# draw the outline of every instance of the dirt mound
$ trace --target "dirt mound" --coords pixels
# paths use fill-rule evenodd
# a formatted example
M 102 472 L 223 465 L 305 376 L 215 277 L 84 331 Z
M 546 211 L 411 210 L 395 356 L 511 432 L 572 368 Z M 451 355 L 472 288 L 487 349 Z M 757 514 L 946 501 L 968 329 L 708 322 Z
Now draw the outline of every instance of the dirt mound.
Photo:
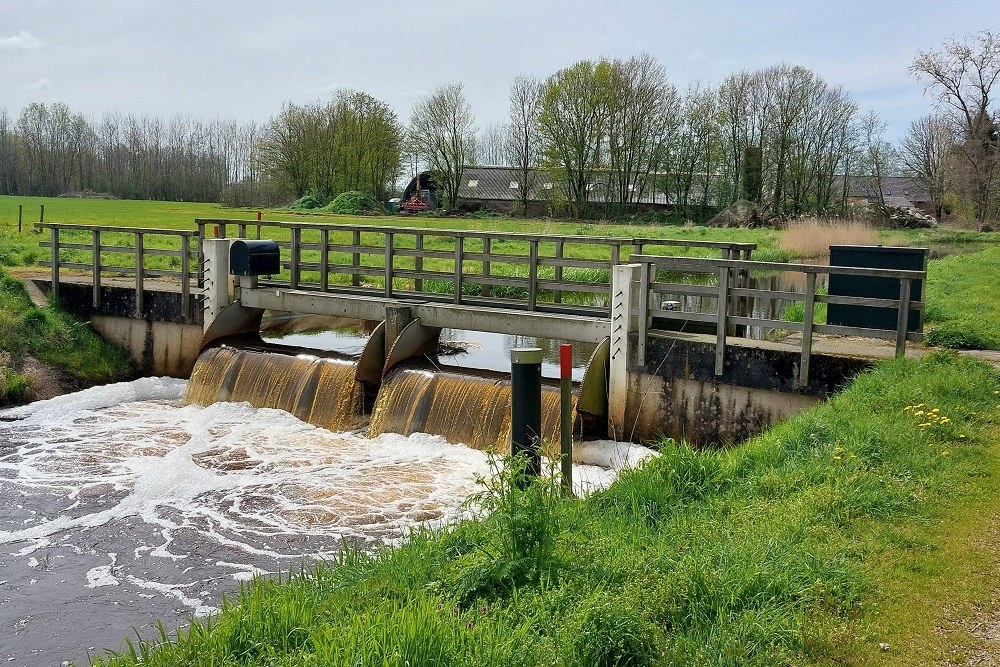
M 710 227 L 760 227 L 764 222 L 759 205 L 745 200 L 738 200 L 709 220 L 705 224 Z

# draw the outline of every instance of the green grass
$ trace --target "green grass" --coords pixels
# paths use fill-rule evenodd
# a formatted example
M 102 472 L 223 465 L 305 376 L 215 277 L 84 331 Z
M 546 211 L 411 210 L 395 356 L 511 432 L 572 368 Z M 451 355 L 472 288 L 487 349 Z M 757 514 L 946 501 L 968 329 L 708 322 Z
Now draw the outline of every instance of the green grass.
M 35 307 L 31 302 L 21 281 L 10 277 L 0 270 L 0 362 L 0 379 L 3 385 L 0 402 L 20 402 L 29 396 L 27 379 L 18 371 L 26 354 L 56 366 L 68 373 L 82 385 L 100 384 L 133 377 L 135 372 L 133 365 L 124 351 L 103 341 L 86 323 L 59 309 Z
M 1000 307 L 997 302 L 997 288 L 1000 284 L 1000 246 L 992 245 L 977 253 L 951 256 L 930 262 L 928 269 L 926 305 L 926 343 L 945 347 L 998 350 L 1000 346 Z
M 553 482 L 540 481 L 520 491 L 510 470 L 485 487 L 478 505 L 489 511 L 438 534 L 418 532 L 404 546 L 368 555 L 349 550 L 337 561 L 275 581 L 257 579 L 225 604 L 220 617 L 180 632 L 173 642 L 157 647 L 136 643 L 134 653 L 96 661 L 101 665 L 687 665 L 738 665 L 865 664 L 891 618 L 903 620 L 892 574 L 912 560 L 912 542 L 891 537 L 941 518 L 970 498 L 995 488 L 1000 375 L 989 365 L 943 352 L 921 360 L 894 359 L 859 377 L 844 393 L 736 448 L 704 452 L 670 441 L 661 443 L 662 456 L 624 475 L 609 489 L 582 501 L 562 498 Z M 910 597 L 905 604 L 920 608 L 921 600 Z M 902 621 L 900 633 L 913 629 Z

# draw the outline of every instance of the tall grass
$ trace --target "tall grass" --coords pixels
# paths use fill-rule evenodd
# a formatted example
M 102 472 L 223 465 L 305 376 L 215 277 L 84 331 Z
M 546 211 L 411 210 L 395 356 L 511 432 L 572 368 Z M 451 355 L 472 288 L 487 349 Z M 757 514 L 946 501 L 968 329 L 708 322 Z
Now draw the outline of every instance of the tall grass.
M 778 246 L 800 258 L 811 259 L 829 256 L 829 245 L 874 245 L 879 243 L 879 235 L 875 229 L 863 221 L 813 218 L 806 218 L 798 220 L 790 221 L 780 235 Z
M 371 555 L 346 551 L 339 561 L 277 582 L 256 579 L 215 620 L 181 632 L 172 643 L 97 660 L 99 665 L 323 665 L 787 665 L 840 663 L 858 654 L 858 638 L 866 635 L 881 593 L 872 568 L 909 557 L 906 544 L 874 543 L 868 536 L 932 514 L 971 484 L 990 484 L 982 475 L 991 453 L 984 440 L 1000 419 L 1000 375 L 990 366 L 948 354 L 934 354 L 921 361 L 902 359 L 883 363 L 832 400 L 735 449 L 703 452 L 670 440 L 660 443 L 661 456 L 623 474 L 611 488 L 582 501 L 564 498 L 544 479 L 522 490 L 501 475 L 485 487 L 478 506 L 491 511 L 437 534 L 417 532 L 405 546 Z
M 18 371 L 25 356 L 29 355 L 58 367 L 83 384 L 104 383 L 132 377 L 135 371 L 131 360 L 123 350 L 107 343 L 91 330 L 88 324 L 59 309 L 34 307 L 22 283 L 0 271 L 0 352 L 9 362 L 0 366 L 6 366 L 6 392 L 8 401 L 23 400 L 30 395 L 23 376 Z

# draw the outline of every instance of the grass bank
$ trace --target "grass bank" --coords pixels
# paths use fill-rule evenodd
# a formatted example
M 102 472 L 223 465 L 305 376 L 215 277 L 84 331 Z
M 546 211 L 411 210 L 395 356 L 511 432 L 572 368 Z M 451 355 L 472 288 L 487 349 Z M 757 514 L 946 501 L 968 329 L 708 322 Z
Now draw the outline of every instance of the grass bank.
M 478 501 L 488 512 L 439 534 L 418 533 L 404 546 L 372 555 L 348 551 L 337 561 L 279 582 L 260 579 L 246 586 L 214 621 L 194 625 L 163 646 L 136 645 L 132 654 L 95 661 L 100 665 L 556 665 L 736 665 L 867 664 L 886 628 L 917 632 L 898 609 L 924 603 L 918 586 L 902 601 L 892 575 L 913 561 L 912 527 L 936 522 L 967 498 L 995 488 L 1000 376 L 991 366 L 943 352 L 921 360 L 895 359 L 862 376 L 838 397 L 726 452 L 698 451 L 674 442 L 662 443 L 662 456 L 623 475 L 611 488 L 582 501 L 561 498 L 549 483 L 538 483 L 521 492 L 507 473 L 488 485 Z M 925 572 L 912 575 L 926 585 Z
M 1000 346 L 1000 306 L 997 302 L 997 288 L 1000 284 L 1000 245 L 993 244 L 976 253 L 946 257 L 929 263 L 928 269 L 926 302 L 927 340 L 929 344 L 953 348 L 999 350 Z
M 123 350 L 107 343 L 92 331 L 86 323 L 61 310 L 53 308 L 38 308 L 32 304 L 22 282 L 0 271 L 0 404 L 21 402 L 32 398 L 31 380 L 24 371 L 24 362 L 29 355 L 41 361 L 57 367 L 71 377 L 79 387 L 116 381 L 134 376 L 135 371 L 131 361 Z

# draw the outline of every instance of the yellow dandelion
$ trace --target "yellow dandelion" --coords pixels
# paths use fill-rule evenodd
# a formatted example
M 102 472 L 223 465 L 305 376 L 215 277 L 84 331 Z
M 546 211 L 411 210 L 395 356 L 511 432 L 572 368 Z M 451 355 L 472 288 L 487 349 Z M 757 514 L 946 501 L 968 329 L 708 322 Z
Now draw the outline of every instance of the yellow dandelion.
M 918 425 L 919 428 L 926 428 L 932 425 L 931 424 L 930 422 L 925 422 Z
M 913 406 L 909 405 L 908 405 L 903 408 L 903 411 L 909 411 L 913 409 Z
M 966 438 L 965 434 L 960 434 L 957 436 L 961 439 L 965 439 Z
M 950 451 L 948 450 L 944 450 L 941 452 L 941 456 L 944 457 L 949 457 L 950 455 Z
M 835 455 L 831 458 L 833 458 L 833 460 L 838 461 L 842 459 L 843 458 L 839 455 Z
M 939 412 L 939 408 L 933 408 L 930 412 L 937 413 Z
M 921 410 L 914 412 L 914 416 L 922 416 L 926 413 L 922 410 Z

